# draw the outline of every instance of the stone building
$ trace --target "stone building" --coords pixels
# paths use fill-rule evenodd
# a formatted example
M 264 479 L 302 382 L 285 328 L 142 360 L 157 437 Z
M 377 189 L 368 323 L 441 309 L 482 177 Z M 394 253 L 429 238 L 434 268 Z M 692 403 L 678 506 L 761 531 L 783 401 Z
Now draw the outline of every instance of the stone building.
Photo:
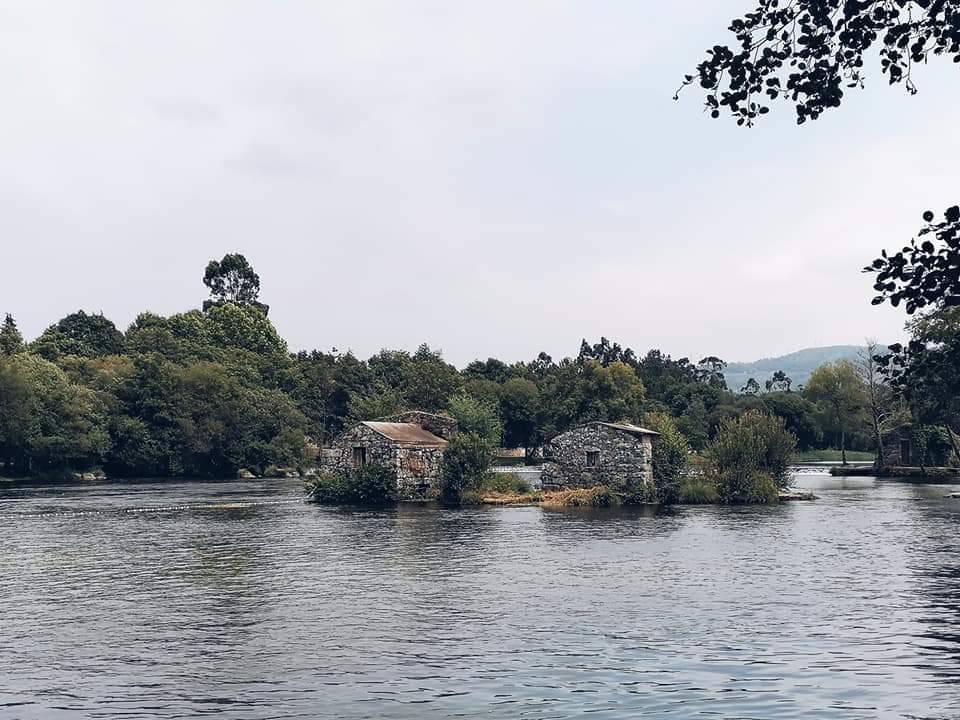
M 417 411 L 412 411 L 374 421 L 361 422 L 338 436 L 322 454 L 321 469 L 334 472 L 348 472 L 368 464 L 392 468 L 397 473 L 398 489 L 400 499 L 424 499 L 439 490 L 443 453 L 449 441 L 457 432 L 457 423 L 454 419 Z
M 918 458 L 914 458 L 913 437 L 912 425 L 904 424 L 885 433 L 883 437 L 884 455 L 882 459 L 882 466 L 886 468 L 899 467 L 908 467 L 918 464 Z
M 619 491 L 640 493 L 652 502 L 656 498 L 652 460 L 652 442 L 659 433 L 629 424 L 594 421 L 571 429 L 554 437 L 545 448 L 546 462 L 541 476 L 544 490 L 586 488 L 605 485 Z

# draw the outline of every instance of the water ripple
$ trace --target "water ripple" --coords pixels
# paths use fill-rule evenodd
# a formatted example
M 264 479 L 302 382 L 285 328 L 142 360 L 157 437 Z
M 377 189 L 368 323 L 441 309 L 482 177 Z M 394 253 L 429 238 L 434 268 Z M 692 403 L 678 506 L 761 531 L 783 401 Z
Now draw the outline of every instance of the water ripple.
M 828 718 L 951 718 L 960 716 L 960 502 L 943 498 L 945 487 L 804 475 L 801 484 L 816 488 L 820 501 L 769 508 L 695 508 L 658 514 L 637 511 L 561 512 L 529 508 L 445 510 L 411 507 L 387 511 L 342 510 L 305 505 L 297 482 L 141 483 L 0 489 L 0 649 L 0 718 L 180 718 L 451 717 L 566 718 L 589 714 L 603 717 Z

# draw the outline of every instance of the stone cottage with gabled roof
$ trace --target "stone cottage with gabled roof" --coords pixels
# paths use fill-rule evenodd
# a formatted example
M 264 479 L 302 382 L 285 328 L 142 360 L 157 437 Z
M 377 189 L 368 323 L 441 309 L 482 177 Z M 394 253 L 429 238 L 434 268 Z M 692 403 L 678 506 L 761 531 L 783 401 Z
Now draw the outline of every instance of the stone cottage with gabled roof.
M 321 468 L 333 472 L 350 472 L 369 463 L 393 469 L 397 473 L 398 491 L 400 499 L 423 499 L 439 491 L 443 453 L 449 441 L 457 432 L 458 424 L 453 418 L 417 411 L 411 411 L 378 420 L 360 422 L 337 437 L 323 453 Z
M 659 433 L 631 424 L 594 421 L 575 427 L 552 438 L 545 448 L 545 460 L 541 477 L 544 489 L 551 490 L 585 488 L 607 485 L 616 491 L 638 493 L 653 502 L 656 496 L 652 460 L 653 442 Z

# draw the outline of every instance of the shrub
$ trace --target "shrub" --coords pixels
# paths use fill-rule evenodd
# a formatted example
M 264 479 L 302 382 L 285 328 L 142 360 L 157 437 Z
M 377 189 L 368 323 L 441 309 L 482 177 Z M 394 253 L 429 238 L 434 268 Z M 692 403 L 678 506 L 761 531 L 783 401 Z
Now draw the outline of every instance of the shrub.
M 747 495 L 747 502 L 750 504 L 770 504 L 778 501 L 779 489 L 771 476 L 767 473 L 759 472 L 753 474 L 749 480 Z
M 397 503 L 397 478 L 394 470 L 373 464 L 369 464 L 348 473 L 323 473 L 311 479 L 306 483 L 309 497 L 312 501 L 324 504 L 349 504 L 375 506 L 382 506 Z
M 681 478 L 689 468 L 690 445 L 685 437 L 677 428 L 672 418 L 665 413 L 654 412 L 646 414 L 643 421 L 645 426 L 661 435 L 653 439 L 653 456 L 654 478 L 658 502 L 665 505 L 674 504 L 680 500 L 681 490 Z
M 598 486 L 591 488 L 577 489 L 562 491 L 552 494 L 547 500 L 546 504 L 564 507 L 589 507 L 598 508 L 615 507 L 621 505 L 620 496 L 608 486 Z
M 502 473 L 488 472 L 483 479 L 481 486 L 482 490 L 495 493 L 524 495 L 533 493 L 533 489 L 528 481 L 513 473 Z
M 763 501 L 770 496 L 768 484 L 773 484 L 774 490 L 787 487 L 789 483 L 788 465 L 796 446 L 796 438 L 785 429 L 783 420 L 755 411 L 749 411 L 738 418 L 725 420 L 721 425 L 716 437 L 707 450 L 707 474 L 716 484 L 720 499 L 723 503 L 746 503 Z
M 446 503 L 459 504 L 464 492 L 479 490 L 493 460 L 494 446 L 488 440 L 471 433 L 460 433 L 451 440 L 444 452 L 441 485 L 441 500 Z
M 719 498 L 716 483 L 708 477 L 704 476 L 688 476 L 681 479 L 679 486 L 679 502 L 686 504 L 714 504 L 718 502 Z

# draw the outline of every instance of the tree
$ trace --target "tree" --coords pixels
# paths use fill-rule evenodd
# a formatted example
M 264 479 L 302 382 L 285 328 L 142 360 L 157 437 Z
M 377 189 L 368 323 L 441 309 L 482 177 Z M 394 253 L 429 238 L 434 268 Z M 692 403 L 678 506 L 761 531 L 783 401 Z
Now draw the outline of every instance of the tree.
M 871 301 L 876 305 L 888 302 L 895 307 L 903 303 L 907 314 L 912 315 L 918 311 L 960 306 L 960 206 L 952 206 L 945 212 L 943 221 L 934 222 L 934 213 L 928 210 L 922 215 L 925 223 L 916 237 L 900 251 L 889 255 L 884 250 L 881 256 L 863 270 L 876 275 L 874 288 L 879 294 Z
M 783 419 L 786 429 L 796 437 L 799 450 L 807 450 L 819 447 L 822 440 L 822 433 L 818 419 L 818 407 L 812 402 L 799 393 L 791 392 L 774 392 L 763 395 L 763 403 L 767 412 Z
M 211 260 L 205 270 L 203 282 L 210 290 L 211 298 L 203 304 L 205 310 L 209 307 L 229 303 L 255 306 L 266 312 L 268 307 L 258 302 L 260 287 L 260 278 L 243 254 L 227 254 L 219 261 Z
M 365 392 L 351 394 L 349 401 L 349 418 L 353 421 L 358 422 L 377 419 L 397 414 L 405 409 L 405 404 L 400 390 L 379 383 Z
M 730 29 L 736 35 L 739 47 L 714 46 L 697 69 L 697 77 L 686 75 L 683 86 L 697 81 L 707 91 L 706 104 L 713 118 L 728 110 L 740 125 L 752 125 L 755 118 L 769 111 L 761 95 L 795 103 L 798 123 L 818 118 L 826 108 L 839 106 L 844 94 L 841 86 L 862 87 L 864 59 L 878 43 L 881 68 L 892 84 L 903 83 L 912 95 L 917 91 L 911 74 L 914 65 L 943 54 L 960 63 L 960 0 L 794 0 L 781 6 L 780 0 L 760 0 L 755 10 L 732 22 Z M 904 304 L 908 315 L 925 309 L 935 316 L 960 304 L 960 205 L 946 209 L 943 221 L 934 223 L 935 213 L 926 210 L 920 238 L 891 256 L 885 252 L 864 270 L 876 274 L 874 303 Z M 898 345 L 879 363 L 897 392 L 909 398 L 916 409 L 918 396 L 927 396 L 924 405 L 945 417 L 954 411 L 941 405 L 942 399 L 958 396 L 957 368 L 960 363 L 960 336 L 934 343 L 915 334 L 906 349 Z M 960 461 L 954 419 L 948 433 Z
M 55 360 L 64 356 L 97 357 L 120 354 L 124 351 L 124 336 L 111 321 L 101 314 L 88 314 L 81 310 L 64 317 L 55 324 L 48 327 L 32 345 L 31 350 L 49 360 Z
M 21 352 L 24 348 L 22 335 L 19 330 L 15 321 L 8 312 L 0 329 L 0 355 L 4 355 L 8 356 Z
M 665 505 L 672 505 L 680 501 L 680 481 L 689 468 L 691 449 L 685 437 L 680 433 L 671 417 L 664 413 L 648 413 L 643 418 L 644 426 L 660 434 L 653 441 L 653 457 L 654 477 L 658 503 Z
M 497 412 L 497 406 L 490 402 L 477 399 L 465 393 L 461 393 L 451 398 L 449 404 L 450 415 L 458 421 L 459 431 L 475 435 L 482 438 L 495 447 L 499 445 L 503 435 L 503 426 Z
M 540 390 L 534 381 L 522 378 L 513 378 L 504 383 L 501 390 L 499 402 L 499 413 L 504 425 L 503 442 L 508 447 L 524 447 L 528 458 L 542 441 L 538 420 L 541 408 L 540 399 Z
M 697 366 L 697 376 L 699 381 L 712 388 L 723 390 L 728 390 L 724 373 L 727 363 L 721 359 L 715 356 L 709 356 L 702 359 Z
M 403 368 L 402 378 L 405 400 L 411 408 L 434 412 L 446 409 L 450 397 L 456 394 L 462 387 L 463 379 L 458 370 L 452 365 L 444 361 L 441 352 L 432 350 L 428 345 L 422 344 L 411 358 L 411 362 Z
M 781 370 L 777 370 L 765 383 L 765 388 L 767 392 L 790 392 L 793 380 L 787 376 L 785 372 Z
M 485 361 L 474 361 L 467 365 L 463 372 L 464 377 L 468 380 L 484 380 L 491 381 L 501 384 L 505 382 L 515 375 L 514 369 L 509 366 L 504 362 L 494 358 L 490 358 Z
M 88 389 L 72 384 L 64 372 L 54 364 L 35 355 L 21 352 L 17 355 L 0 357 L 0 455 L 8 471 L 16 473 L 46 473 L 77 469 L 85 470 L 99 464 L 108 448 L 109 442 L 105 420 L 94 393 Z
M 875 468 L 881 469 L 885 461 L 884 437 L 891 428 L 905 424 L 909 418 L 909 412 L 897 398 L 882 371 L 880 361 L 885 354 L 875 340 L 867 340 L 866 344 L 858 353 L 856 367 L 865 390 L 866 410 L 868 414 L 876 451 Z
M 892 84 L 902 83 L 912 95 L 917 91 L 912 76 L 913 65 L 925 63 L 930 56 L 948 55 L 960 63 L 960 0 L 792 0 L 758 0 L 753 11 L 733 21 L 728 29 L 736 35 L 735 46 L 715 45 L 697 67 L 696 75 L 686 75 L 683 86 L 697 82 L 706 92 L 706 107 L 715 118 L 728 111 L 740 125 L 752 125 L 757 117 L 769 112 L 768 100 L 781 100 L 795 104 L 798 124 L 818 117 L 827 109 L 841 105 L 845 88 L 863 87 L 865 60 L 878 44 L 881 70 Z
M 760 393 L 760 386 L 756 379 L 751 376 L 747 381 L 745 385 L 741 389 L 741 393 L 748 395 L 756 395 Z
M 866 401 L 864 386 L 855 366 L 849 361 L 843 360 L 822 365 L 813 371 L 804 390 L 807 397 L 818 404 L 823 409 L 827 427 L 839 436 L 843 463 L 847 465 L 846 454 L 846 442 L 848 434 L 861 424 Z
M 609 341 L 606 337 L 601 337 L 601 342 L 591 346 L 584 338 L 581 342 L 581 347 L 576 361 L 579 366 L 591 361 L 597 361 L 601 366 L 606 367 L 614 363 L 621 363 L 636 368 L 638 361 L 636 355 L 633 350 L 629 348 L 623 349 L 618 343 Z
M 890 354 L 877 359 L 881 370 L 889 379 L 893 390 L 910 401 L 914 413 L 922 423 L 945 425 L 955 453 L 960 462 L 960 443 L 956 440 L 960 427 L 960 338 L 960 207 L 954 206 L 946 210 L 943 221 L 934 222 L 935 216 L 930 210 L 923 214 L 925 225 L 914 239 L 898 252 L 888 255 L 885 250 L 864 272 L 876 274 L 874 288 L 879 294 L 872 299 L 875 305 L 887 302 L 896 307 L 903 303 L 907 316 L 913 316 L 907 326 L 911 339 L 907 346 L 896 344 L 890 347 Z
M 464 493 L 479 489 L 485 475 L 492 464 L 494 447 L 489 441 L 476 435 L 468 433 L 459 433 L 449 443 L 444 452 L 442 464 L 441 499 L 447 503 L 456 504 L 460 502 Z

